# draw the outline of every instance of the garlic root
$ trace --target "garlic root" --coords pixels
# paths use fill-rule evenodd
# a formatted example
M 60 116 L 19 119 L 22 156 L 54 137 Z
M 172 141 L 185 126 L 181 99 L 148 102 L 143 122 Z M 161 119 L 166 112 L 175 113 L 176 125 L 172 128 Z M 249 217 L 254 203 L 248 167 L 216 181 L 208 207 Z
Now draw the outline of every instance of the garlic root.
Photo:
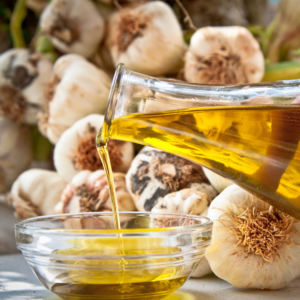
M 65 53 L 74 53 L 79 54 L 85 57 L 90 57 L 96 50 L 104 34 L 104 21 L 102 17 L 98 12 L 96 7 L 92 1 L 88 0 L 53 0 L 48 5 L 43 12 L 40 19 L 40 24 L 41 30 L 44 34 L 48 35 L 54 45 L 61 51 Z
M 22 173 L 14 183 L 9 196 L 9 200 L 12 204 L 15 210 L 15 216 L 20 219 L 45 215 L 50 215 L 54 213 L 54 208 L 60 199 L 62 192 L 66 185 L 65 181 L 55 172 L 38 169 L 32 169 Z
M 155 1 L 130 8 L 126 8 L 119 11 L 112 15 L 108 23 L 108 32 L 105 44 L 106 48 L 109 49 L 115 66 L 123 62 L 128 69 L 149 75 L 158 76 L 178 71 L 183 66 L 183 56 L 186 49 L 181 29 L 178 21 L 172 9 L 165 3 L 159 1 Z
M 81 56 L 73 54 L 63 56 L 57 60 L 54 66 L 52 75 L 46 87 L 47 104 L 46 109 L 46 114 L 39 114 L 39 128 L 42 134 L 46 136 L 54 145 L 58 140 L 62 133 L 80 119 L 92 113 L 104 113 L 110 88 L 111 80 L 105 72 L 97 68 Z
M 227 27 L 205 27 L 200 29 L 195 32 L 191 39 L 190 45 L 185 57 L 184 76 L 187 81 L 192 83 L 215 84 L 227 84 L 250 83 L 260 82 L 264 74 L 264 58 L 262 52 L 258 43 L 252 35 L 246 28 L 238 26 L 229 26 Z
M 300 237 L 299 233 L 300 225 L 299 221 L 279 211 L 263 201 L 247 192 L 235 185 L 231 185 L 222 192 L 219 196 L 214 199 L 209 208 L 208 217 L 214 221 L 211 245 L 207 249 L 205 254 L 212 270 L 217 276 L 227 281 L 236 287 L 243 288 L 249 288 L 268 289 L 272 290 L 279 289 L 285 286 L 292 280 L 300 275 Z
M 103 169 L 96 147 L 95 139 L 98 132 L 103 124 L 104 116 L 93 114 L 81 119 L 74 124 L 62 134 L 55 147 L 54 154 L 54 164 L 57 171 L 66 181 L 71 181 L 76 174 L 83 170 L 95 171 L 99 169 Z M 111 162 L 113 172 L 120 172 L 127 173 L 134 156 L 134 148 L 133 143 L 114 140 L 109 140 L 108 145 L 108 150 Z
M 108 211 L 112 211 L 112 207 L 105 173 L 102 169 L 94 172 L 88 171 L 82 171 L 78 173 L 66 187 L 63 192 L 60 201 L 55 208 L 55 213 L 74 213 L 85 212 Z M 135 211 L 136 209 L 133 201 L 127 190 L 125 180 L 125 174 L 119 173 L 114 173 L 113 176 L 115 185 L 119 211 Z

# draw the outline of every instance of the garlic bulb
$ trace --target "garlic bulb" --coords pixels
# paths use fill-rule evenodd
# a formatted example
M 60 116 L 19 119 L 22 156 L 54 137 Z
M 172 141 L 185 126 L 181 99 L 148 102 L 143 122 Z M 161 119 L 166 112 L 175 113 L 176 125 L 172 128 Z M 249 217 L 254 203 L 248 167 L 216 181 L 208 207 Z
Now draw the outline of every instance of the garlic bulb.
M 178 71 L 183 66 L 183 56 L 186 49 L 181 29 L 178 21 L 172 9 L 165 3 L 159 1 L 155 1 L 130 8 L 125 8 L 113 14 L 109 20 L 107 38 L 105 45 L 110 51 L 115 66 L 123 62 L 128 69 L 149 75 L 158 76 Z
M 177 192 L 167 194 L 164 198 L 160 198 L 150 212 L 157 213 L 177 213 L 184 214 L 201 215 L 206 210 L 209 205 L 211 201 L 206 194 L 201 192 L 190 189 L 184 189 Z
M 139 211 L 150 211 L 156 204 L 159 198 L 163 197 L 172 192 L 175 192 L 186 188 L 193 183 L 208 183 L 208 181 L 204 174 L 202 167 L 189 161 L 171 154 L 149 147 L 145 147 L 134 159 L 126 176 L 126 184 L 129 192 L 134 200 L 136 206 Z
M 96 147 L 95 141 L 98 131 L 103 125 L 104 116 L 94 114 L 79 120 L 63 133 L 55 147 L 54 154 L 54 164 L 57 171 L 66 181 L 70 181 L 74 176 L 82 170 L 86 170 L 95 171 L 99 169 L 103 169 Z M 134 148 L 132 143 L 114 140 L 110 140 L 108 143 L 108 148 L 113 172 L 120 172 L 127 173 L 134 156 Z
M 53 0 L 48 5 L 43 12 L 40 19 L 40 26 L 42 32 L 48 35 L 54 45 L 61 51 L 65 53 L 74 53 L 79 54 L 85 57 L 89 57 L 96 51 L 97 47 L 101 41 L 104 34 L 104 21 L 93 2 L 89 0 Z
M 30 164 L 32 159 L 33 153 L 31 142 L 31 138 L 30 129 L 26 126 L 21 126 L 9 120 L 0 117 L 0 194 L 8 192 L 11 186 L 16 179 L 21 173 L 27 169 Z
M 208 262 L 205 256 L 205 254 L 200 260 L 200 261 L 194 272 L 192 273 L 191 277 L 196 278 L 200 278 L 212 273 L 212 271 Z
M 226 188 L 234 183 L 230 181 L 230 180 L 217 174 L 218 173 L 213 172 L 206 168 L 203 168 L 203 170 L 206 176 L 213 187 L 220 193 Z
M 212 270 L 217 276 L 240 288 L 277 289 L 284 287 L 292 280 L 300 275 L 300 234 L 299 236 L 300 225 L 299 221 L 273 208 L 273 207 L 235 185 L 231 185 L 222 192 L 218 197 L 214 199 L 209 208 L 208 217 L 214 221 L 212 239 L 211 245 L 207 249 L 205 254 Z
M 97 68 L 82 57 L 74 54 L 71 54 L 63 56 L 57 60 L 54 66 L 52 75 L 46 87 L 46 96 L 48 101 L 45 114 L 40 114 L 39 127 L 40 131 L 55 145 L 62 133 L 80 119 L 92 113 L 104 113 L 106 107 L 111 81 L 107 74 L 103 71 Z
M 60 201 L 55 208 L 55 213 L 74 213 L 85 212 L 108 211 L 112 211 L 112 207 L 105 173 L 102 169 L 94 172 L 88 171 L 82 171 L 78 173 L 66 187 L 63 192 Z M 119 173 L 114 173 L 113 176 L 114 180 L 119 211 L 135 211 L 136 209 L 132 199 L 126 188 L 125 179 L 125 174 Z
M 37 123 L 37 113 L 40 111 L 44 111 L 45 105 L 44 88 L 51 75 L 52 66 L 51 62 L 38 53 L 33 53 L 26 49 L 21 49 L 11 49 L 6 51 L 0 55 L 0 114 L 3 116 L 19 123 L 22 122 L 30 124 L 34 124 Z
M 54 208 L 60 199 L 62 192 L 66 185 L 65 181 L 56 172 L 38 169 L 32 169 L 22 173 L 14 183 L 11 190 L 9 198 L 15 210 L 15 215 L 20 219 L 44 215 L 50 215 L 54 213 Z
M 249 83 L 259 82 L 262 78 L 264 74 L 264 58 L 262 52 L 258 43 L 252 35 L 246 28 L 238 26 L 229 26 L 227 27 L 203 27 L 195 32 L 191 39 L 190 45 L 185 57 L 184 76 L 187 81 L 192 83 L 215 84 L 226 84 Z

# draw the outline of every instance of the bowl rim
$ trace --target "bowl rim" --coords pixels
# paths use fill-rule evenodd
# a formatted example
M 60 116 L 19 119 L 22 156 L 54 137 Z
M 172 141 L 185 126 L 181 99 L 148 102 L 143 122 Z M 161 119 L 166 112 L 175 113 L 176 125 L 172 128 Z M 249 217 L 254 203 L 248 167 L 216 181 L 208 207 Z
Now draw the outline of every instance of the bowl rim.
M 29 230 L 35 232 L 48 234 L 71 235 L 75 236 L 80 235 L 90 236 L 109 235 L 118 233 L 127 234 L 152 233 L 174 232 L 190 230 L 201 228 L 210 227 L 213 223 L 208 217 L 202 216 L 184 214 L 172 213 L 163 213 L 141 212 L 138 211 L 130 212 L 123 211 L 118 213 L 121 215 L 156 215 L 161 216 L 165 215 L 170 216 L 176 216 L 186 218 L 199 220 L 206 221 L 204 224 L 200 224 L 184 226 L 174 226 L 159 228 L 136 228 L 138 229 L 131 228 L 118 230 L 118 229 L 63 229 L 42 228 L 34 226 L 30 226 L 29 224 L 37 221 L 55 220 L 56 219 L 81 216 L 103 215 L 112 216 L 113 212 L 109 212 L 90 212 L 74 213 L 51 215 L 33 217 L 21 220 L 15 223 L 15 227 L 16 231 L 24 229 L 25 230 Z M 85 233 L 84 231 L 88 231 Z

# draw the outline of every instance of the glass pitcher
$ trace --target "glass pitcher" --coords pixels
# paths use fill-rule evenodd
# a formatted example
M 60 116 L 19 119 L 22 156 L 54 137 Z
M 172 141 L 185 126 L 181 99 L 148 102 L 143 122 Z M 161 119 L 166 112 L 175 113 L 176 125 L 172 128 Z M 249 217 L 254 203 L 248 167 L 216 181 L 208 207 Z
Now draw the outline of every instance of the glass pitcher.
M 129 141 L 157 148 L 185 158 L 201 165 L 226 178 L 283 211 L 295 217 L 300 219 L 300 147 L 298 146 L 300 137 L 300 80 L 283 81 L 277 82 L 240 85 L 198 85 L 170 79 L 156 78 L 140 74 L 126 69 L 123 65 L 119 65 L 114 76 L 105 117 L 105 123 L 98 135 L 97 144 L 104 143 L 109 139 Z

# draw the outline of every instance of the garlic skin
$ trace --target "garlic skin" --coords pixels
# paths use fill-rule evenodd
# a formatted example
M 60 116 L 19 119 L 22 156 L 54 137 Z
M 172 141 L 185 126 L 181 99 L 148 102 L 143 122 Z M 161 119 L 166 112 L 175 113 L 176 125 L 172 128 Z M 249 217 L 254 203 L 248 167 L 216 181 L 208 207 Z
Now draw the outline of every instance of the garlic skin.
M 45 114 L 39 114 L 39 130 L 55 145 L 62 133 L 80 119 L 92 113 L 97 113 L 104 114 L 108 98 L 111 82 L 111 80 L 105 72 L 97 68 L 81 56 L 73 54 L 63 56 L 57 60 L 53 68 L 52 75 L 46 87 L 47 105 Z
M 71 181 L 76 174 L 83 170 L 95 171 L 99 169 L 103 169 L 96 147 L 95 139 L 99 129 L 103 126 L 104 116 L 102 115 L 92 114 L 76 122 L 62 134 L 55 147 L 54 154 L 54 164 L 57 171 L 66 181 Z M 110 156 L 112 168 L 113 172 L 127 173 L 134 156 L 134 147 L 132 143 L 128 142 L 110 140 L 108 143 L 108 149 Z
M 214 221 L 212 239 L 211 245 L 207 249 L 205 254 L 212 270 L 217 276 L 227 281 L 237 288 L 251 288 L 275 290 L 285 286 L 296 277 L 300 275 L 300 238 L 299 234 L 300 226 L 300 222 L 293 218 L 283 214 L 266 203 L 235 185 L 231 185 L 222 192 L 218 197 L 214 199 L 209 208 L 208 217 Z M 251 245 L 252 252 L 248 252 L 248 245 Z M 251 232 L 246 228 L 251 225 L 252 227 Z M 259 220 L 257 213 L 263 214 Z M 274 252 L 265 252 L 266 248 Z M 273 260 L 273 262 L 267 261 L 266 258 Z M 271 244 L 276 242 L 276 248 Z M 285 242 L 281 242 L 278 242 L 286 238 Z M 243 232 L 251 235 L 242 235 Z M 264 221 L 264 225 L 258 223 Z M 280 229 L 286 226 L 286 230 Z M 268 248 L 264 245 L 268 242 Z M 268 223 L 271 219 L 273 223 Z M 259 245 L 257 241 L 262 241 Z M 255 216 L 252 220 L 251 215 Z M 243 240 L 238 239 L 242 236 Z
M 206 210 L 209 205 L 211 201 L 206 194 L 201 192 L 190 189 L 184 189 L 177 192 L 172 193 L 168 194 L 163 198 L 159 199 L 156 204 L 151 210 L 152 213 L 175 213 L 197 215 L 201 215 Z
M 111 16 L 108 23 L 108 32 L 105 44 L 110 51 L 114 65 L 116 66 L 120 63 L 124 63 L 127 69 L 134 71 L 153 76 L 158 76 L 176 72 L 183 66 L 183 56 L 187 47 L 183 39 L 183 35 L 178 21 L 170 6 L 160 1 L 155 1 L 148 3 L 139 5 L 135 7 L 122 9 Z
M 0 117 L 0 194 L 6 193 L 10 190 L 11 186 L 18 176 L 24 171 L 28 168 L 32 160 L 33 154 L 30 130 L 27 126 L 23 125 L 19 125 L 9 120 Z
M 51 75 L 52 67 L 52 63 L 39 53 L 33 53 L 26 49 L 17 48 L 8 50 L 0 55 L 0 114 L 3 116 L 19 123 L 36 124 L 38 119 L 37 116 L 38 112 L 44 111 L 46 102 L 44 94 L 44 88 Z
M 233 184 L 233 182 L 226 178 L 221 176 L 214 172 L 209 170 L 209 169 L 203 167 L 203 171 L 213 187 L 220 193 L 226 188 L 229 186 Z
M 88 58 L 95 52 L 104 35 L 104 21 L 93 2 L 89 0 L 53 0 L 48 5 L 43 12 L 40 19 L 40 23 L 41 31 L 49 37 L 56 48 L 65 53 L 76 53 Z
M 192 273 L 191 277 L 194 278 L 200 278 L 212 273 L 212 271 L 208 262 L 205 256 L 205 254 L 200 260 L 200 261 L 194 272 Z
M 55 206 L 55 213 L 59 214 L 64 213 L 94 212 L 99 211 L 112 211 L 112 207 L 105 173 L 102 169 L 94 172 L 88 171 L 82 171 L 78 173 L 66 187 L 62 193 L 60 202 Z M 125 174 L 119 173 L 113 173 L 114 180 L 119 211 L 135 211 L 136 209 L 132 199 L 126 188 L 125 179 Z
M 211 84 L 226 84 L 251 83 L 260 82 L 264 74 L 264 58 L 258 42 L 246 28 L 239 26 L 225 26 L 221 27 L 204 27 L 196 31 L 192 37 L 189 48 L 185 56 L 184 76 L 187 81 L 192 83 Z
M 54 213 L 54 208 L 60 199 L 62 192 L 66 186 L 66 182 L 56 172 L 38 169 L 31 169 L 22 173 L 13 184 L 9 197 L 9 200 L 12 204 L 15 210 L 15 216 L 20 219 L 45 215 L 50 215 Z
M 175 192 L 186 188 L 193 183 L 209 183 L 202 169 L 202 167 L 189 161 L 171 154 L 149 147 L 144 147 L 132 162 L 131 166 L 126 175 L 126 184 L 129 192 L 134 200 L 136 206 L 139 211 L 150 211 L 157 203 L 159 198 L 163 197 L 172 192 Z

